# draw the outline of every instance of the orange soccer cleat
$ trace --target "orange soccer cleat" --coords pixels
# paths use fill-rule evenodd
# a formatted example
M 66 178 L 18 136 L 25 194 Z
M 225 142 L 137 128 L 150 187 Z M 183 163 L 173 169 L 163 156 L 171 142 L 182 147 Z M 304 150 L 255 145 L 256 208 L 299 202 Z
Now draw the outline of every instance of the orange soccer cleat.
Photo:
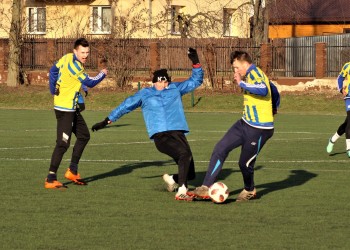
M 74 182 L 75 184 L 80 185 L 87 185 L 87 183 L 83 180 L 81 178 L 79 173 L 76 174 L 72 173 L 70 169 L 68 168 L 64 176 L 65 178 Z
M 56 180 L 50 181 L 46 178 L 45 181 L 45 188 L 48 189 L 55 189 L 66 188 L 68 187 L 64 185 L 60 182 Z

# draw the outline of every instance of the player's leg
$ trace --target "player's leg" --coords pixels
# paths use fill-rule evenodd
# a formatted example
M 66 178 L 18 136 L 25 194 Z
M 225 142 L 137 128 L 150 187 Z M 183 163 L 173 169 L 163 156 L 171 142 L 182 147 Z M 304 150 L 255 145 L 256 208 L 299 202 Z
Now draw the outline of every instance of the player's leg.
M 182 132 L 178 131 L 167 131 L 169 132 L 158 133 L 154 138 L 155 144 L 158 150 L 163 153 L 173 158 L 178 165 L 178 174 L 176 175 L 170 176 L 166 174 L 162 177 L 168 186 L 168 191 L 173 191 L 176 187 L 175 183 L 178 183 L 179 189 L 175 197 L 176 199 L 181 200 L 189 200 L 192 198 L 187 196 L 187 182 L 188 178 L 194 178 L 195 176 L 193 160 L 193 156 L 185 136 Z
M 181 132 L 177 132 L 174 135 L 180 145 L 181 143 L 180 151 L 173 157 L 178 166 L 184 166 L 179 169 L 179 172 L 182 172 L 183 180 L 186 184 L 187 187 L 187 181 L 195 179 L 196 175 L 195 174 L 195 169 L 193 156 L 189 145 L 186 136 Z M 179 180 L 179 174 L 174 174 L 173 177 L 176 183 L 180 183 L 183 181 Z
M 86 146 L 90 139 L 90 133 L 85 121 L 83 117 L 80 112 L 76 112 L 75 119 L 74 118 L 73 128 L 72 132 L 75 134 L 77 139 L 73 148 L 73 151 L 69 168 L 66 172 L 65 175 L 66 178 L 73 181 L 77 184 L 82 185 L 86 185 L 86 181 L 85 183 L 81 178 L 79 173 L 78 172 L 78 167 L 79 161 Z
M 207 171 L 202 186 L 198 187 L 194 190 L 188 193 L 194 196 L 199 198 L 208 199 L 209 197 L 208 191 L 210 186 L 216 181 L 217 177 L 221 170 L 225 160 L 230 152 L 235 148 L 241 145 L 243 141 L 242 140 L 242 126 L 244 122 L 243 120 L 239 120 L 229 129 L 223 137 L 216 145 L 213 150 Z
M 346 148 L 348 157 L 350 157 L 350 107 L 348 111 L 347 109 L 347 122 L 345 130 L 346 142 Z M 349 99 L 345 100 L 348 101 L 348 100 Z M 350 103 L 350 100 L 349 101 Z
M 45 185 L 46 188 L 57 188 L 63 185 L 57 181 L 57 171 L 62 160 L 64 154 L 69 147 L 71 138 L 72 130 L 72 124 L 74 120 L 74 116 L 75 116 L 74 112 L 66 112 L 55 110 L 55 112 L 57 123 L 57 130 L 56 145 L 52 155 L 49 169 L 49 173 L 46 180 Z
M 347 124 L 347 116 L 345 120 L 338 128 L 338 129 L 334 135 L 330 138 L 326 149 L 327 151 L 327 153 L 331 153 L 333 149 L 334 144 L 345 132 Z
M 184 184 L 187 186 L 187 179 L 195 179 L 195 173 L 192 153 L 186 138 L 182 132 L 176 131 L 170 131 L 168 132 L 160 133 L 154 137 L 154 141 L 158 151 L 167 155 L 174 159 L 178 166 L 179 170 L 179 174 L 174 174 L 173 178 L 175 182 L 181 185 Z
M 256 197 L 256 191 L 254 183 L 254 166 L 258 155 L 261 150 L 269 138 L 271 138 L 275 130 L 271 129 L 267 130 L 254 128 L 248 125 L 245 125 L 244 132 L 244 142 L 242 146 L 242 149 L 239 161 L 239 165 L 243 178 L 244 184 L 244 188 L 235 201 L 240 201 L 252 199 Z
M 246 123 L 242 120 L 239 120 L 230 128 L 219 142 L 215 146 L 211 156 L 209 164 L 203 184 L 204 185 L 209 187 L 215 182 L 229 153 L 234 149 L 240 146 L 243 142 L 242 137 L 243 133 L 242 126 Z
M 169 144 L 170 139 L 171 141 L 171 137 L 167 132 L 163 132 L 161 133 L 157 133 L 153 138 L 155 145 L 159 152 L 163 153 L 173 158 L 176 163 L 177 164 L 178 164 L 178 160 L 174 159 L 172 149 L 171 144 Z M 167 185 L 167 190 L 170 192 L 174 192 L 178 187 L 178 174 L 174 175 L 164 174 L 162 178 Z

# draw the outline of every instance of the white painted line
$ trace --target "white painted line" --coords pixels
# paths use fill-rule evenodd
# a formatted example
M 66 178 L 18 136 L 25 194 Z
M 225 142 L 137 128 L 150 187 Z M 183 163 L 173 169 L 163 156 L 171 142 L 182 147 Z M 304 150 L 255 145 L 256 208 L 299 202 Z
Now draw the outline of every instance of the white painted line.
M 95 146 L 114 145 L 123 145 L 142 144 L 153 144 L 154 142 L 150 140 L 146 141 L 127 142 L 109 143 L 98 143 L 100 144 L 93 143 L 87 145 L 91 146 Z M 54 146 L 54 145 L 52 146 L 44 146 L 20 147 L 8 147 L 0 148 L 0 150 L 15 150 L 32 149 L 38 149 L 49 148 L 53 148 Z M 203 141 L 207 141 L 210 139 L 205 139 L 191 140 L 190 138 L 189 142 Z M 70 147 L 73 147 L 75 145 L 70 145 Z
M 265 161 L 258 161 L 258 163 L 349 163 L 350 161 L 350 160 L 269 160 Z M 139 160 L 134 159 L 132 160 L 112 159 L 96 160 L 94 160 L 82 159 L 79 161 L 84 162 L 147 162 L 158 161 L 154 159 L 152 160 L 149 159 Z M 15 161 L 49 161 L 52 159 L 46 158 L 0 158 L 0 160 Z M 208 160 L 202 161 L 198 160 L 194 162 L 197 163 L 209 163 L 209 161 Z M 238 161 L 225 161 L 225 163 L 238 163 Z M 67 160 L 62 160 L 65 161 L 70 161 L 70 159 L 65 159 Z

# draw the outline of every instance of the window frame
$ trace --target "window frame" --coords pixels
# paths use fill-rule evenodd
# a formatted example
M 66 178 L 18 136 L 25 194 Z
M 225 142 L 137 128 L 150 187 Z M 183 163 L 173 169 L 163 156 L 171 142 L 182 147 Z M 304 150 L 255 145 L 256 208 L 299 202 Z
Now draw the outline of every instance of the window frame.
M 173 35 L 181 35 L 180 27 L 180 23 L 178 20 L 178 15 L 180 14 L 180 10 L 185 6 L 177 5 L 171 5 L 170 8 L 170 34 Z M 176 27 L 177 25 L 177 29 Z
M 223 8 L 223 36 L 226 37 L 233 37 L 232 31 L 233 25 L 233 13 L 234 13 L 236 9 L 232 8 Z
M 46 34 L 46 12 L 46 7 L 41 6 L 39 7 L 27 7 L 26 10 L 28 20 L 27 25 L 27 33 L 30 34 Z M 39 31 L 38 29 L 40 25 L 39 24 L 39 20 L 38 9 L 44 9 L 45 11 L 44 20 L 44 29 L 43 31 Z M 33 31 L 30 30 L 32 21 L 31 18 L 32 18 L 31 11 L 32 10 L 34 11 L 33 16 L 34 20 L 33 21 Z
M 91 34 L 111 34 L 112 22 L 112 10 L 111 6 L 107 5 L 93 5 L 95 6 L 91 6 L 90 13 L 90 30 Z M 111 16 L 109 26 L 109 30 L 105 31 L 101 29 L 103 29 L 103 8 L 110 9 Z M 94 16 L 94 8 L 97 8 L 97 30 L 94 30 L 95 23 L 93 22 L 95 21 Z

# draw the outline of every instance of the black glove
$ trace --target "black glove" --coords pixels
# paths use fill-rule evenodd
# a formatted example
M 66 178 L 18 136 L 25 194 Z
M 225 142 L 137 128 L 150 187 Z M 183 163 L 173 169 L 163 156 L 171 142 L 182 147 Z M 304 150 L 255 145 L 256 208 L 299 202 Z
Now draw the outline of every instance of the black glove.
M 85 109 L 85 103 L 77 103 L 77 109 L 79 112 L 83 112 Z
M 59 87 L 60 89 L 60 85 L 56 83 L 55 90 L 54 96 L 55 95 L 59 96 L 58 95 L 60 94 Z
M 84 91 L 85 93 L 85 97 L 89 96 L 88 95 L 88 91 Z
M 198 55 L 196 49 L 190 48 L 188 50 L 188 56 L 190 60 L 191 60 L 193 65 L 198 64 L 199 64 L 199 60 Z
M 92 131 L 94 131 L 92 132 L 97 131 L 104 128 L 109 124 L 111 123 L 111 122 L 107 116 L 102 122 L 96 123 L 96 124 L 92 126 Z

